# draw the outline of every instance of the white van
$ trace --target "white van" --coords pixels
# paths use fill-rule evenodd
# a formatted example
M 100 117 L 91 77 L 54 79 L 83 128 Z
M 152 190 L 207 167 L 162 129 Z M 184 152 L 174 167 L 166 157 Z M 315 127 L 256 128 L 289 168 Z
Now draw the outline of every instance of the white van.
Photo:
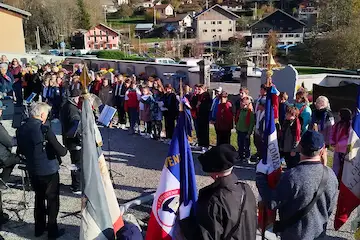
M 174 62 L 176 61 L 170 58 L 155 58 L 154 61 L 155 59 L 155 63 L 168 64 L 177 64 L 177 62 Z
M 179 64 L 188 65 L 186 66 L 191 66 L 195 67 L 199 65 L 197 64 L 204 59 L 188 58 L 184 58 L 180 60 L 179 63 Z

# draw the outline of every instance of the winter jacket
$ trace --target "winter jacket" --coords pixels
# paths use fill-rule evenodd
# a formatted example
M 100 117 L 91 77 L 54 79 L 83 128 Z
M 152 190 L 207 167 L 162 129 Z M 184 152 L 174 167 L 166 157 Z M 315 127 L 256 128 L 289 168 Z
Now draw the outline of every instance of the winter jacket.
M 141 94 L 139 89 L 135 89 L 131 88 L 127 90 L 125 94 L 125 110 L 127 111 L 128 108 L 139 108 L 139 101 L 141 97 Z
M 81 134 L 78 128 L 79 127 L 79 123 L 81 119 L 81 112 L 76 103 L 69 99 L 64 105 L 61 110 L 60 115 L 61 122 L 62 128 L 63 142 L 66 147 L 70 150 L 80 150 L 81 148 Z
M 9 93 L 13 90 L 12 86 L 14 82 L 14 79 L 11 73 L 9 72 L 7 72 L 7 73 L 4 77 L 1 73 L 0 76 L 0 94 L 1 94 L 5 95 Z
M 105 87 L 103 86 L 99 92 L 99 97 L 104 105 L 107 105 L 112 106 L 113 100 L 112 102 L 113 98 L 113 94 L 111 86 L 107 86 Z
M 255 117 L 253 113 L 253 112 L 248 109 L 241 109 L 238 116 L 238 120 L 236 124 L 236 130 L 240 132 L 246 132 L 250 135 L 252 134 L 255 124 Z
M 332 128 L 335 124 L 333 115 L 330 109 L 322 109 L 320 110 L 316 109 L 316 110 L 312 112 L 312 116 L 311 127 L 309 128 L 313 128 L 314 124 L 317 124 L 318 128 L 318 131 L 324 136 L 325 144 L 325 145 L 329 145 L 331 140 L 332 132 Z
M 308 129 L 310 122 L 311 124 L 311 119 L 312 111 L 310 107 L 309 107 L 307 103 L 295 103 L 294 105 L 298 110 L 299 108 L 300 113 L 299 117 L 301 124 L 301 134 L 304 134 Z
M 339 122 L 333 126 L 332 132 L 332 136 L 330 140 L 330 144 L 334 146 L 334 152 L 342 153 L 346 153 L 347 152 L 348 140 L 349 139 L 350 123 L 348 127 L 347 128 L 343 122 Z
M 151 112 L 150 108 L 151 103 L 152 99 L 151 101 L 152 96 L 150 95 L 143 95 L 140 100 L 140 104 L 143 104 L 143 109 L 144 110 L 140 111 L 140 120 L 144 121 L 145 122 L 150 122 L 151 120 Z
M 287 153 L 292 152 L 296 152 L 298 144 L 299 144 L 300 138 L 301 125 L 299 119 L 295 119 L 294 121 L 285 120 L 282 126 L 282 128 L 280 140 L 280 150 Z
M 233 121 L 233 117 L 232 106 L 231 102 L 227 101 L 229 102 L 218 104 L 217 109 L 215 126 L 217 131 L 231 131 L 231 128 L 232 130 L 234 125 Z
M 214 97 L 211 108 L 211 113 L 210 120 L 215 122 L 216 120 L 218 109 L 218 105 L 220 104 L 220 100 L 217 96 L 215 99 Z

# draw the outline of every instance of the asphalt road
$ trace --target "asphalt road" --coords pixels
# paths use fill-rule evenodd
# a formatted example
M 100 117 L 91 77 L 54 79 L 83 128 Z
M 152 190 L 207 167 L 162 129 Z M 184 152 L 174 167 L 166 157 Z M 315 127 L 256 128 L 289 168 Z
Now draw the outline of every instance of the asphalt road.
M 133 135 L 130 135 L 125 131 L 117 129 L 105 129 L 101 129 L 104 144 L 103 149 L 105 155 L 109 162 L 109 167 L 113 170 L 114 180 L 114 186 L 119 203 L 122 204 L 140 196 L 146 195 L 156 190 L 159 182 L 160 175 L 169 146 L 163 143 Z M 4 239 L 46 239 L 46 235 L 42 238 L 33 238 L 34 228 L 33 210 L 31 209 L 24 211 L 18 203 L 22 201 L 23 193 L 19 187 L 4 191 L 3 196 L 3 203 L 4 211 L 10 215 L 10 221 L 2 226 L 0 234 Z M 60 239 L 67 240 L 78 239 L 80 220 L 77 215 L 65 216 L 69 213 L 77 212 L 80 208 L 80 197 L 72 194 L 69 188 L 71 180 L 69 168 L 70 164 L 70 159 L 68 154 L 64 159 L 60 171 L 61 184 L 60 211 L 58 220 L 60 228 L 65 228 L 66 234 Z M 254 180 L 255 176 L 255 171 L 254 166 L 247 165 L 245 166 L 235 166 L 235 172 L 239 179 L 248 183 L 251 187 L 258 198 L 258 193 L 256 189 Z M 350 230 L 350 221 L 338 232 L 333 231 L 332 220 L 328 227 L 328 239 L 353 239 L 353 235 Z M 198 189 L 199 189 L 209 184 L 213 181 L 203 173 L 197 160 L 197 154 L 194 154 L 194 159 L 196 170 L 196 177 Z M 128 213 L 132 214 L 139 219 L 147 220 L 151 207 L 151 203 L 129 209 Z M 34 206 L 34 192 L 26 192 L 26 199 L 30 206 Z M 16 181 L 21 181 L 21 171 L 16 169 L 13 174 L 15 175 L 11 180 Z M 11 134 L 14 135 L 14 129 L 11 129 L 9 121 L 2 121 Z M 60 127 L 59 124 L 55 124 L 54 129 L 58 135 Z

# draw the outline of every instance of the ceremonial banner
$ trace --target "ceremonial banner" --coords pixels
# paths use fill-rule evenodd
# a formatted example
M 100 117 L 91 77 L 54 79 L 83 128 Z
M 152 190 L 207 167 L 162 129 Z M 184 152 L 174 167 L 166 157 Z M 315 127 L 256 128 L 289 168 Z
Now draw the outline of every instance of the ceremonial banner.
M 83 191 L 81 214 L 80 239 L 84 240 L 101 239 L 115 239 L 116 232 L 124 225 L 117 200 L 110 178 L 105 160 L 101 150 L 102 141 L 100 133 L 95 123 L 94 115 L 90 103 L 89 99 L 85 97 L 82 107 L 81 121 L 82 139 L 82 157 L 81 161 L 82 183 L 82 193 Z
M 185 206 L 192 205 L 192 209 L 190 214 L 194 214 L 195 205 L 197 198 L 197 193 L 194 166 L 191 150 L 187 138 L 187 134 L 185 128 L 185 113 L 181 110 L 178 123 L 173 136 L 169 150 L 162 172 L 158 189 L 157 189 L 153 204 L 146 237 L 146 240 L 180 239 L 182 238 L 178 234 L 180 227 L 178 223 L 179 217 L 179 207 L 182 203 Z
M 262 160 L 264 164 L 270 164 L 271 168 L 268 178 L 269 188 L 275 188 L 278 182 L 281 175 L 281 163 L 276 130 L 273 103 L 274 95 L 278 95 L 278 91 L 275 86 L 271 86 L 267 92 L 267 96 L 265 110 L 265 120 L 264 143 L 265 147 L 262 156 Z M 266 226 L 274 221 L 276 216 L 275 211 L 268 210 L 264 213 L 263 208 L 259 208 L 259 226 L 263 227 L 264 217 L 267 219 L 265 225 Z M 263 215 L 266 214 L 266 216 Z
M 343 168 L 342 177 L 340 184 L 340 190 L 338 200 L 337 209 L 334 222 L 334 227 L 337 231 L 347 220 L 352 211 L 358 206 L 360 205 L 360 154 L 359 150 L 360 144 L 360 89 L 358 85 L 357 108 L 350 129 L 349 141 L 348 146 L 348 153 L 345 159 Z

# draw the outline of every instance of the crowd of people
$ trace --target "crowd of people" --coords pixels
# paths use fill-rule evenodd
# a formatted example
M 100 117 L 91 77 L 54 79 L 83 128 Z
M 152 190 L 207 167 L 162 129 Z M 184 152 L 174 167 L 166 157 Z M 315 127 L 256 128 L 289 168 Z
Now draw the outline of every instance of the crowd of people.
M 183 86 L 183 98 L 180 97 L 180 91 L 169 84 L 163 84 L 161 79 L 150 75 L 146 81 L 139 82 L 135 75 L 129 76 L 116 73 L 113 79 L 109 79 L 101 72 L 96 73 L 89 86 L 82 86 L 80 79 L 82 66 L 75 66 L 73 72 L 48 64 L 36 67 L 30 65 L 23 67 L 16 58 L 10 63 L 3 55 L 0 65 L 0 93 L 3 98 L 10 97 L 14 99 L 15 106 L 23 106 L 23 100 L 35 93 L 34 101 L 39 103 L 30 112 L 32 119 L 19 128 L 17 134 L 18 145 L 21 154 L 37 163 L 29 168 L 32 184 L 36 193 L 35 233 L 38 237 L 45 231 L 44 208 L 44 198 L 52 203 L 48 204 L 49 218 L 49 234 L 55 238 L 60 235 L 56 223 L 56 217 L 58 212 L 59 178 L 58 172 L 60 159 L 69 151 L 74 167 L 71 171 L 72 183 L 72 191 L 76 194 L 81 194 L 80 183 L 81 134 L 76 130 L 80 123 L 82 88 L 86 87 L 89 92 L 97 96 L 102 102 L 99 111 L 106 105 L 117 108 L 117 116 L 111 125 L 128 131 L 130 135 L 137 134 L 145 137 L 170 143 L 180 109 L 179 105 L 183 102 L 190 124 L 186 127 L 190 137 L 194 128 L 196 139 L 191 142 L 194 147 L 198 147 L 204 154 L 199 158 L 205 172 L 209 172 L 215 181 L 213 187 L 200 192 L 199 199 L 202 203 L 196 221 L 201 227 L 192 229 L 188 239 L 224 239 L 216 237 L 211 238 L 206 236 L 238 236 L 238 239 L 254 239 L 256 226 L 256 208 L 253 194 L 249 188 L 237 185 L 236 177 L 232 172 L 235 162 L 259 162 L 264 151 L 265 114 L 267 89 L 266 85 L 261 85 L 258 98 L 253 100 L 247 87 L 241 87 L 237 101 L 230 101 L 228 93 L 219 88 L 210 93 L 205 85 Z M 312 106 L 308 99 L 308 92 L 304 87 L 297 91 L 294 104 L 289 103 L 287 92 L 281 92 L 276 103 L 278 143 L 283 164 L 287 168 L 277 188 L 271 191 L 267 186 L 267 180 L 264 174 L 268 174 L 270 167 L 260 162 L 257 167 L 257 185 L 264 202 L 272 209 L 276 208 L 280 209 L 280 220 L 287 219 L 310 203 L 325 175 L 328 183 L 320 202 L 310 214 L 291 226 L 282 227 L 282 239 L 317 239 L 323 235 L 336 200 L 337 180 L 341 175 L 350 129 L 352 114 L 350 109 L 341 109 L 337 123 L 331 110 L 329 100 L 324 96 L 318 97 Z M 46 123 L 48 119 L 62 122 L 63 147 L 55 138 L 51 130 L 38 127 Z M 244 219 L 244 215 L 227 210 L 220 220 L 211 218 L 228 204 L 246 212 L 247 224 L 238 224 L 240 218 Z M 331 146 L 334 151 L 333 173 L 323 169 L 327 159 L 327 151 Z M 48 149 L 45 145 L 37 150 L 35 142 L 24 136 L 38 136 L 36 141 L 43 142 L 48 138 L 53 146 Z M 210 128 L 213 124 L 216 134 L 217 147 L 210 147 Z M 15 145 L 7 134 L 5 138 L 0 140 L 7 150 Z M 233 132 L 237 134 L 237 150 L 230 145 Z M 6 164 L 8 171 L 2 174 L 4 180 L 17 161 Z M 252 156 L 250 149 L 252 139 L 257 151 Z M 225 230 L 218 227 L 226 222 L 232 222 Z M 245 196 L 247 202 L 244 207 L 238 196 Z M 227 193 L 226 198 L 219 195 L 222 191 Z M 0 127 L 0 135 L 7 131 Z M 190 223 L 194 224 L 193 219 L 187 219 Z M 212 207 L 211 211 L 207 208 L 209 203 Z M 230 225 L 238 227 L 235 231 Z M 0 104 L 0 114 L 3 109 Z M 42 156 L 45 148 L 46 155 Z

